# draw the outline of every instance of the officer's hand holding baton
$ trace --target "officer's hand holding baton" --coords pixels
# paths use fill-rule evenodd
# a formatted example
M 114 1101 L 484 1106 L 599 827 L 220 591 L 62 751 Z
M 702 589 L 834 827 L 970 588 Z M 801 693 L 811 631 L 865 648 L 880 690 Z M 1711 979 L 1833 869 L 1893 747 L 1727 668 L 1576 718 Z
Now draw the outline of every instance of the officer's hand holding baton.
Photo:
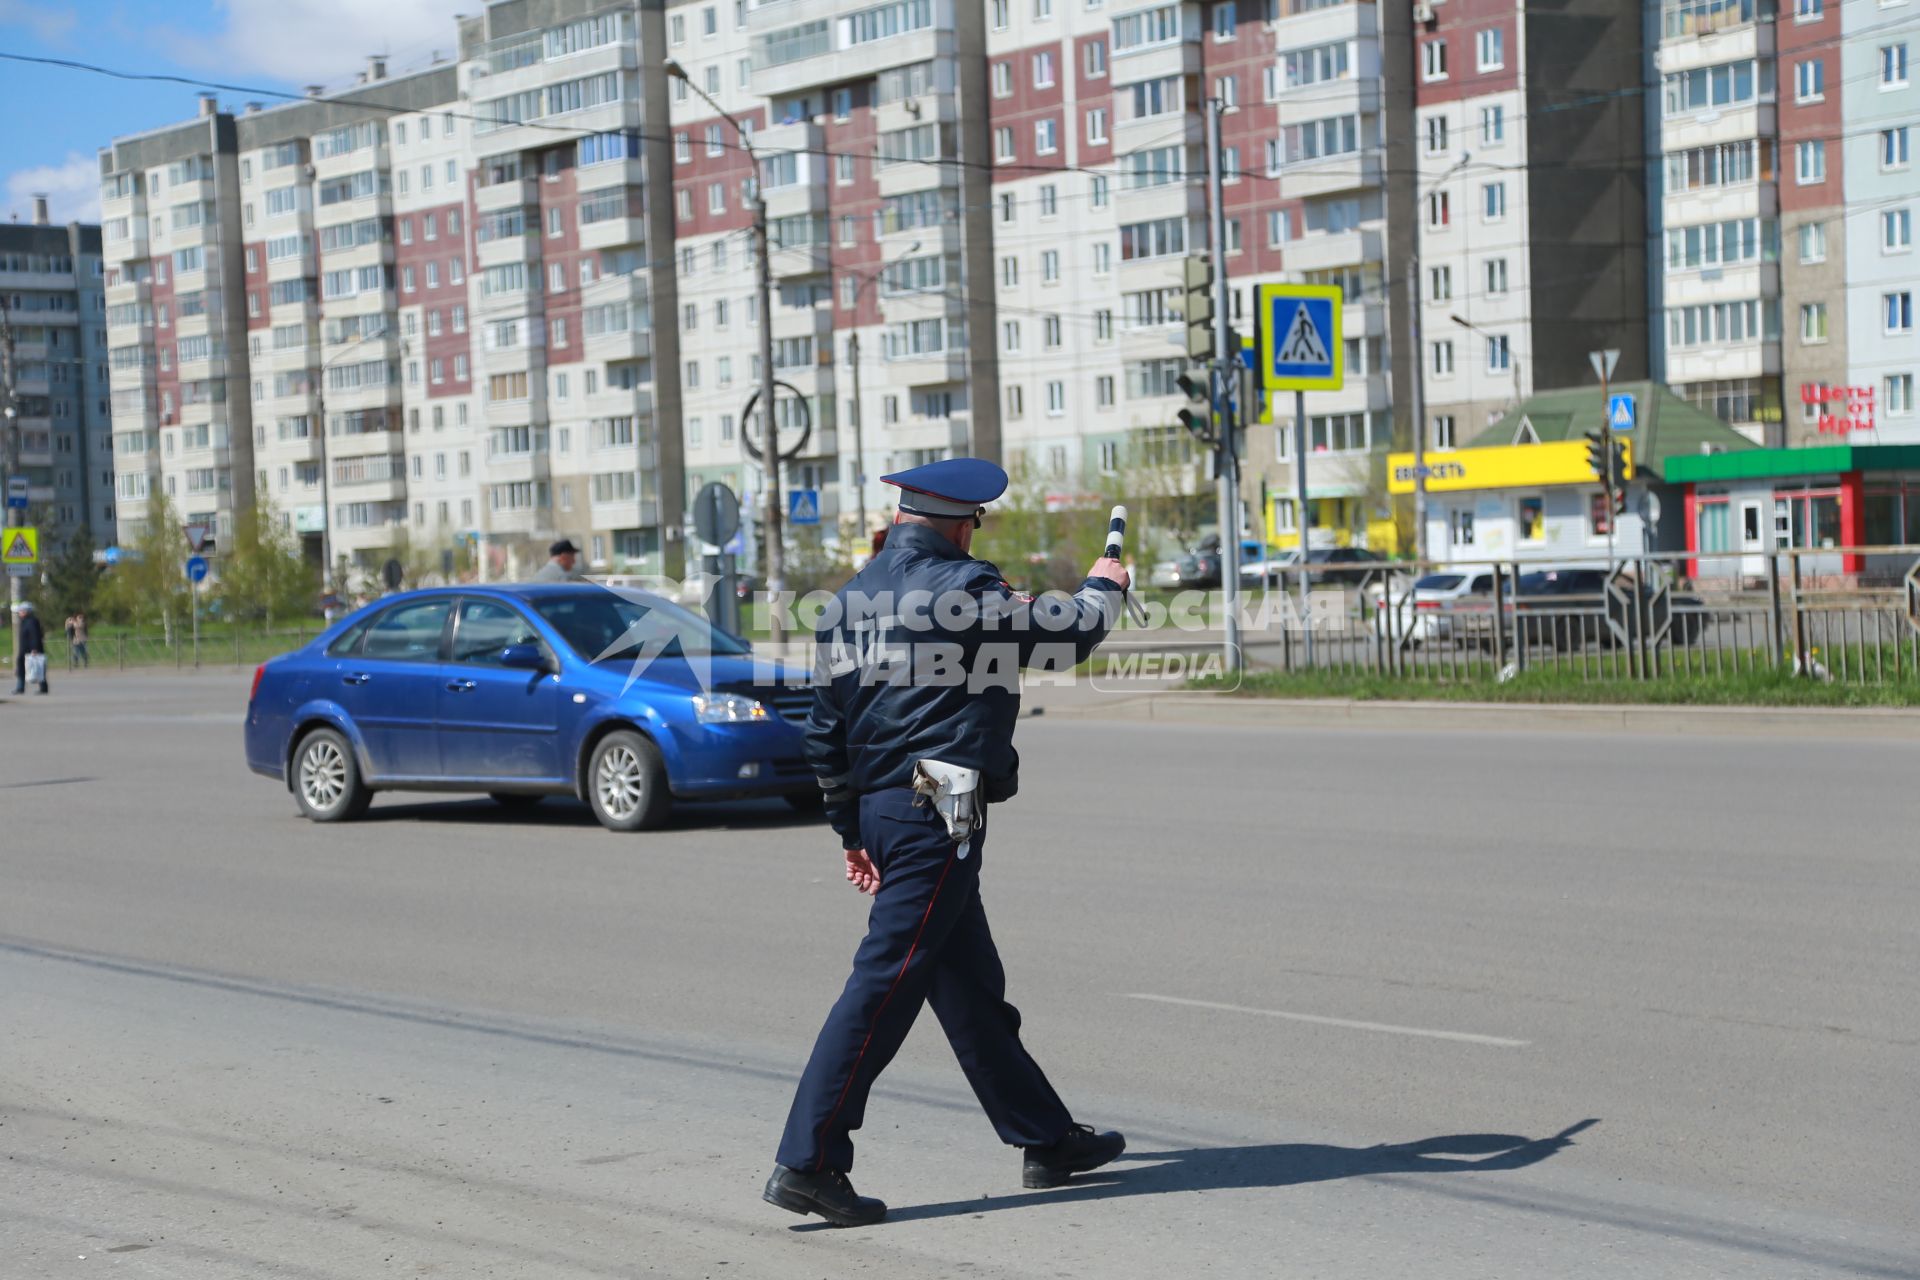
M 1123 504 L 1112 507 L 1106 545 L 1102 557 L 1095 563 L 1088 576 L 1113 581 L 1121 588 L 1126 605 L 1130 607 L 1139 623 L 1145 626 L 1146 620 L 1144 610 L 1129 596 L 1125 595 L 1131 584 L 1130 576 L 1121 560 L 1127 515 L 1127 509 Z

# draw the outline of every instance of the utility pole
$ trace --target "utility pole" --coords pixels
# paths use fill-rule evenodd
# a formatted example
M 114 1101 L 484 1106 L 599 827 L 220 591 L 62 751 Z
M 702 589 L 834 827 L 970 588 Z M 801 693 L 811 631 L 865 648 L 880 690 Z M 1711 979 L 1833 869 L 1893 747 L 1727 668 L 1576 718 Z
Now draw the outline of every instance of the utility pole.
M 678 61 L 670 58 L 663 64 L 666 72 L 684 83 L 734 129 L 750 165 L 757 282 L 760 374 L 759 408 L 764 424 L 763 463 L 767 480 L 765 519 L 767 588 L 770 638 L 776 649 L 785 643 L 785 630 L 774 601 L 784 588 L 783 511 L 784 495 L 781 488 L 776 388 L 771 327 L 773 292 L 770 258 L 770 233 L 761 172 L 749 130 L 696 83 Z M 741 422 L 743 436 L 749 424 Z
M 5 429 L 6 473 L 8 481 L 21 474 L 21 430 L 15 389 L 17 374 L 14 333 L 11 326 L 10 311 L 4 294 L 0 294 L 0 415 L 0 429 Z M 21 619 L 18 607 L 22 599 L 22 579 L 8 573 L 9 615 L 12 640 L 11 652 L 16 662 L 21 661 Z M 5 527 L 17 527 L 24 524 L 24 511 L 9 505 L 6 511 Z
M 865 492 L 863 420 L 864 412 L 861 390 L 860 340 L 857 326 L 849 337 L 849 356 L 852 374 L 852 395 L 855 462 L 855 483 L 859 537 L 864 540 L 870 539 L 872 531 L 869 527 Z
M 1222 589 L 1224 608 L 1223 631 L 1224 657 L 1228 675 L 1237 675 L 1244 667 L 1238 614 L 1240 554 L 1237 444 L 1238 416 L 1235 400 L 1239 380 L 1235 373 L 1240 358 L 1230 328 L 1229 305 L 1230 291 L 1227 283 L 1221 135 L 1222 100 L 1209 97 L 1206 108 L 1206 152 L 1210 214 L 1210 246 L 1214 284 L 1214 357 L 1211 381 L 1219 415 L 1218 467 Z
M 1425 562 L 1428 557 L 1428 519 L 1425 424 L 1424 379 L 1424 350 L 1421 321 L 1421 296 L 1419 259 L 1417 253 L 1410 256 L 1407 267 L 1412 370 L 1411 389 L 1412 445 L 1414 468 L 1415 562 Z

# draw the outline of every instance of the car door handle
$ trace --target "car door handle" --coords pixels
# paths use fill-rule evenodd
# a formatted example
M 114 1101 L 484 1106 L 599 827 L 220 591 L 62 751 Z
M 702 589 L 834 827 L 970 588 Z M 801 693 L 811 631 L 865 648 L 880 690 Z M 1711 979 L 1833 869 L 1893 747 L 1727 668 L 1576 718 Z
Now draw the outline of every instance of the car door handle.
M 447 690 L 451 692 L 466 692 L 474 690 L 476 686 L 475 682 L 470 680 L 449 681 L 446 685 Z
M 342 677 L 343 684 L 354 686 L 363 685 L 371 679 L 370 673 L 349 673 Z

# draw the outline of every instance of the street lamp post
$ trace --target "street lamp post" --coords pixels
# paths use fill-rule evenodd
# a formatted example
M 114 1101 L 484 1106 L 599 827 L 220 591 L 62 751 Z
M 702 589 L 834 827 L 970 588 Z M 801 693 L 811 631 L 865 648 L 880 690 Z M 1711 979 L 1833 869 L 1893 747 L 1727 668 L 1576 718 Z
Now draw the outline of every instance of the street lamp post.
M 667 59 L 663 69 L 682 82 L 734 128 L 752 169 L 751 185 L 759 318 L 760 410 L 765 424 L 763 459 L 767 480 L 765 517 L 767 549 L 767 590 L 770 640 L 777 649 L 784 644 L 785 631 L 776 601 L 784 588 L 783 509 L 772 333 L 772 285 L 768 218 L 757 154 L 752 144 L 750 131 L 703 90 L 676 60 Z
M 853 318 L 853 329 L 849 341 L 849 360 L 851 365 L 855 467 L 855 483 L 858 527 L 862 540 L 870 537 L 865 489 L 864 410 L 861 392 L 860 341 L 856 308 L 862 294 L 884 275 L 884 266 L 881 271 L 865 275 L 854 292 L 852 302 L 856 314 Z M 914 241 L 905 251 L 902 257 L 910 257 L 922 247 L 922 241 Z
M 6 297 L 0 294 L 0 396 L 4 401 L 4 409 L 0 409 L 0 427 L 5 433 L 6 476 L 9 481 L 22 474 L 19 412 L 14 389 L 16 376 L 15 343 Z M 11 652 L 16 662 L 21 661 L 21 616 L 18 607 L 22 599 L 22 579 L 9 573 L 8 578 L 9 623 L 12 637 Z M 15 527 L 24 523 L 24 512 L 9 505 L 5 513 L 4 527 Z
M 332 554 L 331 529 L 329 436 L 325 405 L 325 389 L 326 372 L 367 340 L 369 335 L 362 333 L 349 342 L 332 359 L 324 361 L 318 368 L 315 384 L 317 427 L 320 443 L 320 465 L 322 509 L 322 580 L 323 598 L 330 597 L 334 570 Z M 334 605 L 324 606 L 324 618 L 330 623 L 334 616 Z M 383 330 L 379 336 L 385 338 L 388 332 Z

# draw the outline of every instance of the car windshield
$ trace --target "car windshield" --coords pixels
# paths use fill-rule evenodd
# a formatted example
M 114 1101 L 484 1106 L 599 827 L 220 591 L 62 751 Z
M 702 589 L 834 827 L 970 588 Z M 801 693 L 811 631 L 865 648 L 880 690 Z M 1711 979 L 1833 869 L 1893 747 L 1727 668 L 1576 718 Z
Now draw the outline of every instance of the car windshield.
M 1464 580 L 1464 574 L 1430 574 L 1421 578 L 1414 584 L 1416 590 L 1437 591 L 1449 591 L 1459 587 Z
M 556 630 L 583 659 L 593 662 L 640 656 L 692 657 L 751 654 L 748 645 L 714 628 L 702 617 L 658 597 L 627 590 L 603 590 L 534 597 L 530 602 L 535 611 Z

